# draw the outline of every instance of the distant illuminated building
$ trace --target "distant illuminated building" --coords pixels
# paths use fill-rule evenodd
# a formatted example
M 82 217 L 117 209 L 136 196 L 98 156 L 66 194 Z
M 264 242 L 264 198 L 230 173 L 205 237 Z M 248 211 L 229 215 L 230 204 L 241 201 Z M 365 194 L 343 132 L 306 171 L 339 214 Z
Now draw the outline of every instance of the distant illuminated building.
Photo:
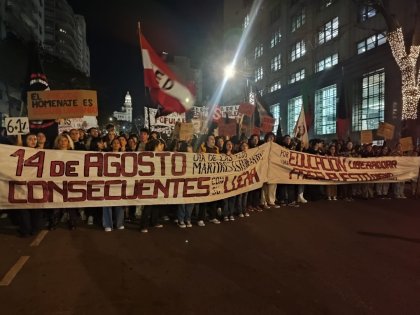
M 116 120 L 121 121 L 127 121 L 131 123 L 132 121 L 132 100 L 130 95 L 128 91 L 125 97 L 125 101 L 123 106 L 122 107 L 120 112 L 116 111 L 114 111 L 113 116 Z

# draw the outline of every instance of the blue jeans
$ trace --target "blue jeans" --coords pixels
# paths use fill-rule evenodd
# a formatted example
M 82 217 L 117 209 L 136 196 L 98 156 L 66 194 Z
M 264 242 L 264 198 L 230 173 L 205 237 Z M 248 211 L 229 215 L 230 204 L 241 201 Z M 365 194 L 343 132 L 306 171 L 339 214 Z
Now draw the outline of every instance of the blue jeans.
M 187 222 L 191 221 L 191 216 L 194 206 L 194 204 L 180 204 L 178 205 L 177 214 L 178 221 L 179 223 L 183 222 Z
M 235 197 L 225 198 L 223 201 L 223 216 L 226 217 L 232 216 L 234 213 L 235 202 L 237 197 L 238 196 L 233 196 Z
M 243 214 L 247 212 L 247 204 L 248 192 L 241 194 L 236 196 L 237 200 L 238 210 L 238 214 Z
M 105 228 L 110 227 L 108 228 L 113 228 L 113 212 L 114 212 L 116 223 L 116 227 L 118 228 L 122 226 L 123 226 L 124 215 L 124 211 L 122 207 L 121 206 L 118 206 L 114 207 L 103 207 L 103 227 Z

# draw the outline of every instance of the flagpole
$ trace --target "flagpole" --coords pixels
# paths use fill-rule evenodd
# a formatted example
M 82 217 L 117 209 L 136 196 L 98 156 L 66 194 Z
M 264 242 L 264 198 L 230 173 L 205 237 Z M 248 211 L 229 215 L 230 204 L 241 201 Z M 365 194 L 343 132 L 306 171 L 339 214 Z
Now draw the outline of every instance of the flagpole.
M 150 132 L 151 130 L 151 126 L 150 107 L 151 100 L 150 96 L 150 93 L 147 87 L 145 85 L 144 87 L 145 91 L 145 95 L 146 99 L 149 103 L 147 106 L 147 114 L 148 128 Z M 141 39 L 141 25 L 139 20 L 138 23 L 138 33 L 139 39 L 140 53 L 142 60 L 142 64 L 143 62 L 143 53 Z

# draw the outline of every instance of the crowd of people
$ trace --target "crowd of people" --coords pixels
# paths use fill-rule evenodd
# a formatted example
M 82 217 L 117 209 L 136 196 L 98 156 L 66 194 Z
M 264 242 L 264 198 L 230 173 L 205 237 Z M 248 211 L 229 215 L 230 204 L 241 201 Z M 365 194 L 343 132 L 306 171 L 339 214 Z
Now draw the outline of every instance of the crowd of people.
M 372 183 L 333 185 L 308 185 L 272 184 L 265 183 L 261 189 L 257 189 L 218 201 L 193 204 L 165 205 L 92 207 L 75 209 L 19 210 L 8 211 L 8 215 L 19 227 L 19 234 L 24 237 L 33 235 L 46 224 L 49 230 L 54 230 L 60 221 L 67 222 L 69 229 L 74 230 L 80 221 L 86 221 L 87 225 L 101 225 L 106 233 L 115 229 L 124 230 L 126 222 L 139 224 L 141 233 L 147 233 L 152 228 L 162 228 L 164 222 L 172 220 L 181 228 L 191 228 L 194 222 L 202 228 L 207 222 L 218 224 L 247 217 L 253 212 L 259 212 L 272 208 L 279 208 L 284 206 L 297 207 L 301 204 L 322 199 L 333 201 L 341 199 L 349 202 L 355 199 L 384 198 L 394 198 L 403 199 L 409 194 L 413 196 L 417 193 L 417 181 L 411 181 L 408 186 L 406 182 L 384 183 Z M 373 157 L 413 155 L 418 157 L 419 147 L 410 152 L 403 152 L 398 142 L 392 149 L 385 143 L 379 147 L 372 144 L 356 145 L 350 140 L 334 140 L 327 144 L 322 139 L 312 139 L 308 148 L 303 148 L 300 140 L 287 135 L 283 136 L 268 132 L 261 140 L 259 135 L 252 135 L 248 138 L 244 135 L 231 137 L 215 136 L 211 134 L 200 137 L 195 137 L 189 141 L 180 141 L 172 138 L 164 140 L 159 133 L 143 128 L 136 134 L 116 133 L 114 125 L 108 124 L 106 133 L 102 134 L 98 128 L 82 129 L 72 129 L 57 136 L 54 141 L 49 142 L 44 133 L 28 134 L 23 139 L 17 138 L 14 142 L 2 135 L 2 143 L 22 145 L 33 148 L 46 149 L 115 152 L 167 151 L 182 152 L 195 152 L 232 155 L 258 146 L 267 142 L 275 142 L 291 150 L 304 151 L 311 154 L 331 156 L 358 157 L 364 158 Z

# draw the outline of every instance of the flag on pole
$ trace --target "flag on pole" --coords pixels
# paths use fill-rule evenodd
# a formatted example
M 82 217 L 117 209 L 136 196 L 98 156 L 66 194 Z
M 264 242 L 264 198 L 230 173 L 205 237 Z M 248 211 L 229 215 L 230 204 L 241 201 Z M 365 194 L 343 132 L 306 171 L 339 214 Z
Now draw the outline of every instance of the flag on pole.
M 344 84 L 342 84 L 341 89 L 339 100 L 337 106 L 337 111 L 336 130 L 338 139 L 344 139 L 348 136 L 350 124 L 350 120 L 348 116 L 347 103 L 345 97 L 344 88 Z
M 309 147 L 309 139 L 308 135 L 304 109 L 303 105 L 302 105 L 300 113 L 293 132 L 293 136 L 301 141 L 302 145 L 302 148 L 306 148 L 305 149 Z
M 153 102 L 162 108 L 163 111 L 168 114 L 174 112 L 182 113 L 192 108 L 195 102 L 195 98 L 190 88 L 183 84 L 164 62 L 156 53 L 144 36 L 140 32 L 140 43 L 142 51 L 142 56 L 144 71 L 145 86 L 150 90 L 150 97 Z
M 274 119 L 267 104 L 266 103 L 263 99 L 258 91 L 256 91 L 255 94 L 255 99 L 254 120 L 254 126 L 260 128 L 267 130 L 269 129 L 269 125 L 272 124 L 274 127 Z M 273 131 L 271 130 L 269 131 L 265 131 L 263 132 L 268 132 Z

